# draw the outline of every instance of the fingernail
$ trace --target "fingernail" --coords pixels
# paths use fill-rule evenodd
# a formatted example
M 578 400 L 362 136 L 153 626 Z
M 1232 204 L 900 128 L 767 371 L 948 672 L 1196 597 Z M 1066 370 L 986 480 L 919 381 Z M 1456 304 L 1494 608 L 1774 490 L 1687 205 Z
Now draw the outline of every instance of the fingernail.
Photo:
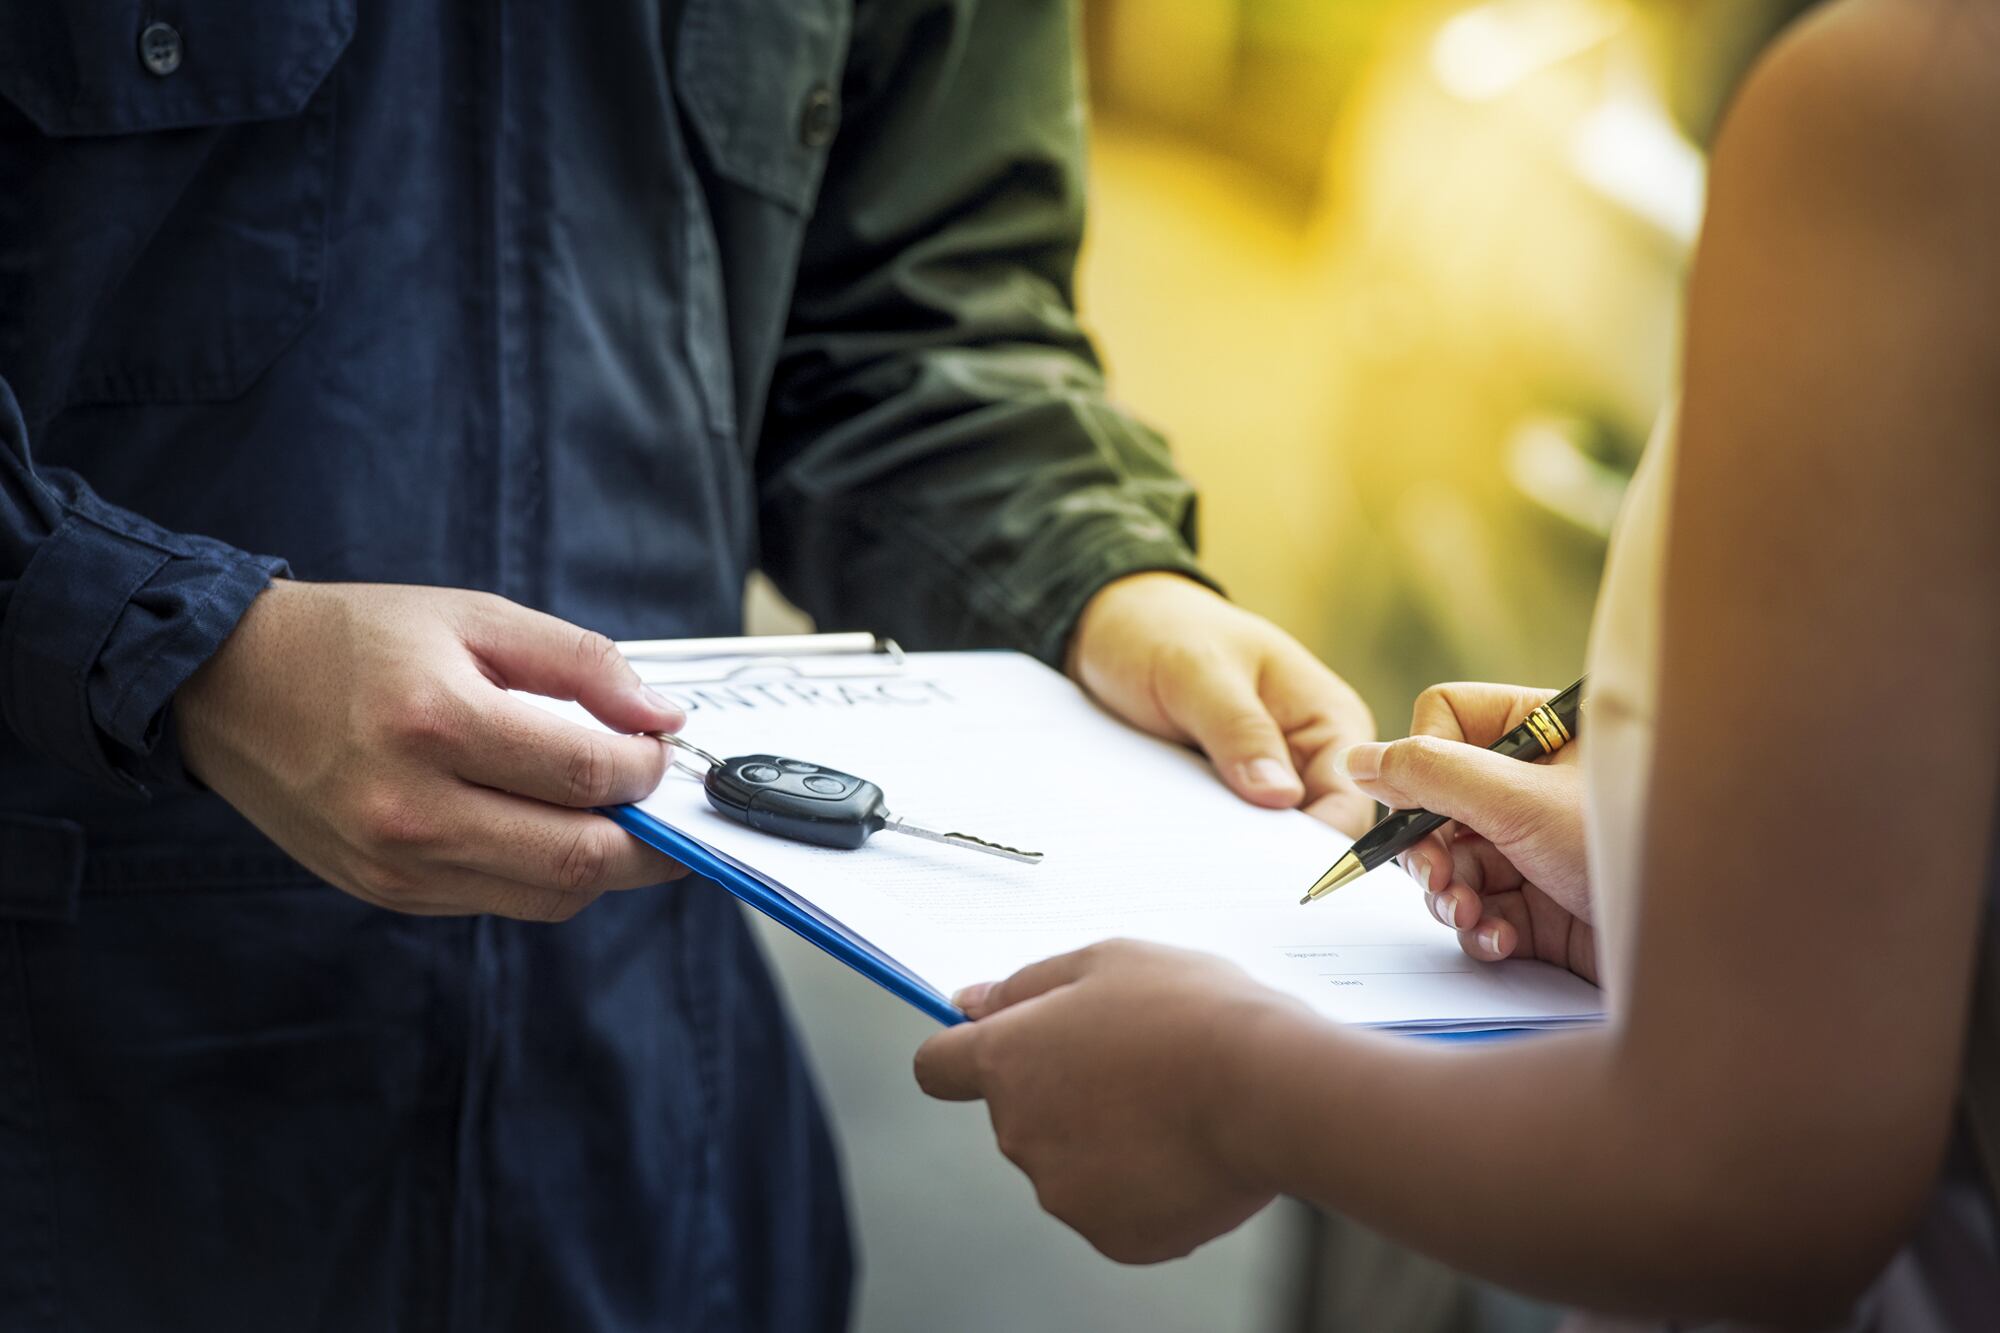
M 1479 932 L 1477 936 L 1478 941 L 1483 949 L 1490 954 L 1498 955 L 1500 951 L 1500 933 L 1498 927 L 1491 927 Z
M 640 689 L 641 696 L 650 708 L 670 719 L 670 725 L 677 726 L 685 721 L 685 714 L 681 708 L 663 695 L 650 687 L 642 685 Z
M 1407 860 L 1405 868 L 1408 875 L 1427 890 L 1430 882 L 1430 864 L 1427 858 L 1420 855 L 1411 855 Z
M 1366 781 L 1375 779 L 1380 773 L 1382 752 L 1387 748 L 1382 743 L 1362 743 L 1351 746 L 1337 754 L 1334 761 L 1336 770 L 1344 776 L 1356 780 Z
M 968 1010 L 984 1000 L 992 988 L 992 983 L 977 983 L 958 990 L 951 998 L 952 1005 L 962 1011 Z
M 1298 786 L 1296 777 L 1287 766 L 1270 757 L 1261 757 L 1248 762 L 1244 767 L 1244 775 L 1248 785 L 1269 790 L 1282 790 Z
M 1456 915 L 1456 900 L 1448 891 L 1443 894 L 1435 895 L 1433 899 L 1433 915 L 1446 927 L 1456 929 L 1455 919 Z

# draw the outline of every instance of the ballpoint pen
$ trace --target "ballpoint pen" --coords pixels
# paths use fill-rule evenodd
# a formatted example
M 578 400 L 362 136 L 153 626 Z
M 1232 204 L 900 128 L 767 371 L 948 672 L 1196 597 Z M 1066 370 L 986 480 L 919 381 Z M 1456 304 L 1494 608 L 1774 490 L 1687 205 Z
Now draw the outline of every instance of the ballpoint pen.
M 1413 847 L 1428 834 L 1448 821 L 1446 817 L 1421 809 L 1393 811 L 1365 833 L 1310 888 L 1300 903 L 1310 903 L 1357 879 Z M 1531 762 L 1554 754 L 1576 736 L 1584 682 L 1582 678 L 1531 712 L 1524 721 L 1489 747 L 1493 752 Z

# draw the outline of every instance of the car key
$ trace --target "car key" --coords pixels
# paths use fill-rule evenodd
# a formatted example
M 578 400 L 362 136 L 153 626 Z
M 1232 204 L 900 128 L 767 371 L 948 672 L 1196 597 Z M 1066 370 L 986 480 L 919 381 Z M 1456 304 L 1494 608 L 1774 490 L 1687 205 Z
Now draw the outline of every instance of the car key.
M 938 832 L 909 823 L 888 811 L 883 790 L 873 782 L 808 762 L 784 757 L 758 754 L 731 758 L 709 769 L 703 780 L 705 793 L 713 809 L 758 831 L 819 845 L 847 849 L 859 848 L 875 831 L 886 830 L 1033 864 L 1043 859 L 1040 853 L 1023 851 L 960 832 Z
M 887 830 L 1030 864 L 1042 861 L 1042 853 L 1023 851 L 960 832 L 938 832 L 915 825 L 888 811 L 883 790 L 873 782 L 805 761 L 762 753 L 718 760 L 677 737 L 661 737 L 709 762 L 703 781 L 706 798 L 716 811 L 757 831 L 823 846 L 846 849 L 860 848 L 875 831 Z

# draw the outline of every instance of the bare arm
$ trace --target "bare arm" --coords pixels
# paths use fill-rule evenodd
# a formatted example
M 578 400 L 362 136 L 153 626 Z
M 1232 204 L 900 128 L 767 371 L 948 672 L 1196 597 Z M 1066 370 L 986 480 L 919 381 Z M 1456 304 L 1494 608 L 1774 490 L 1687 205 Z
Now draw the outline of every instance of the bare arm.
M 1034 1178 L 1046 1205 L 1119 1259 L 1182 1253 L 1283 1190 L 1338 1208 L 1462 1267 L 1519 1287 L 1605 1310 L 1804 1320 L 1838 1308 L 1901 1241 L 1935 1175 L 1950 1121 L 1996 793 L 2000 655 L 2000 407 L 1994 399 L 2000 200 L 1979 132 L 2000 114 L 1986 71 L 1999 45 L 1979 9 L 1909 0 L 1847 0 L 1787 39 L 1746 88 L 1716 158 L 1713 205 L 1691 292 L 1681 461 L 1667 571 L 1661 711 L 1642 862 L 1633 959 L 1613 976 L 1615 1023 L 1604 1032 L 1465 1050 L 1386 1040 L 1333 1027 L 1187 956 L 1114 945 L 1040 965 L 966 1002 L 981 1021 L 937 1036 L 919 1055 L 918 1077 L 939 1096 L 985 1096 L 1004 1150 Z
M 1996 178 L 1972 136 L 1993 123 L 1994 94 L 1964 82 L 1965 43 L 1993 43 L 1979 14 L 1879 22 L 1880 5 L 1844 5 L 1793 37 L 1747 88 L 1717 155 L 1714 202 L 1691 289 L 1683 433 L 1666 583 L 1661 709 L 1633 969 L 1616 981 L 1617 1032 L 1508 1050 L 1433 1054 L 1280 1023 L 1265 1041 L 1327 1046 L 1329 1059 L 1259 1061 L 1278 1122 L 1246 1134 L 1275 1172 L 1291 1148 L 1313 1159 L 1289 1184 L 1501 1280 L 1605 1307 L 1782 1315 L 1851 1293 L 1901 1240 L 1937 1169 L 1955 1094 L 1995 797 L 1996 668 L 2000 668 L 2000 413 L 1996 413 Z

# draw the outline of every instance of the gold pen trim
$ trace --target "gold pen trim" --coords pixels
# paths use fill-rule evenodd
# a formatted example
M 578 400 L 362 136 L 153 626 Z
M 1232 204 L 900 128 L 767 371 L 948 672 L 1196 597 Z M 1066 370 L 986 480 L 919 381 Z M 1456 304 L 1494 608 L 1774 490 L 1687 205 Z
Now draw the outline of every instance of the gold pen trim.
M 1570 736 L 1567 728 L 1553 711 L 1545 705 L 1536 708 L 1525 720 L 1525 725 L 1542 750 L 1543 758 L 1552 755 L 1568 741 Z
M 1352 882 L 1367 873 L 1367 869 L 1353 852 L 1345 854 L 1317 880 L 1300 901 L 1301 905 L 1308 904 Z

